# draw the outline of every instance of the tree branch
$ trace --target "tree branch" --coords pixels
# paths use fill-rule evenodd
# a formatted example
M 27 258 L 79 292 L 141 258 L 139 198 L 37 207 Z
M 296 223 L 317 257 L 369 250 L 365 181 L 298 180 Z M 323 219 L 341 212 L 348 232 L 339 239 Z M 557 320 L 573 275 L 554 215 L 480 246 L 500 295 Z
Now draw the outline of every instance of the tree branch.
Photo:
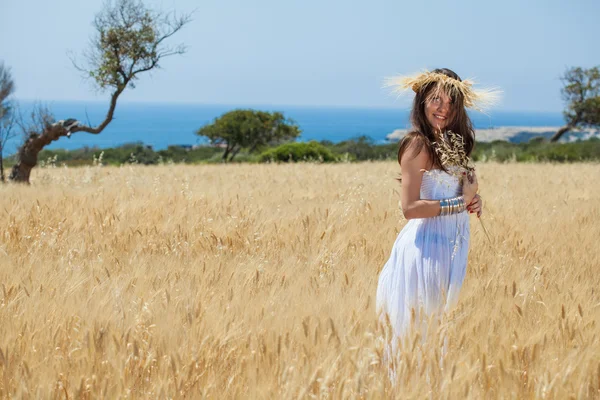
M 149 71 L 155 68 L 158 64 L 159 59 L 158 58 L 154 60 L 149 66 L 130 72 L 130 76 L 133 77 L 137 75 L 139 73 Z M 132 69 L 133 67 L 136 64 L 132 64 Z
M 128 81 L 126 80 L 123 86 L 115 91 L 111 97 L 110 106 L 104 121 L 101 124 L 94 128 L 84 125 L 80 125 L 75 127 L 71 130 L 67 133 L 74 133 L 80 131 L 85 132 L 92 134 L 98 134 L 102 132 L 105 128 L 113 119 L 114 113 L 116 106 L 118 98 L 123 91 L 127 85 Z M 67 135 L 66 131 L 64 135 Z

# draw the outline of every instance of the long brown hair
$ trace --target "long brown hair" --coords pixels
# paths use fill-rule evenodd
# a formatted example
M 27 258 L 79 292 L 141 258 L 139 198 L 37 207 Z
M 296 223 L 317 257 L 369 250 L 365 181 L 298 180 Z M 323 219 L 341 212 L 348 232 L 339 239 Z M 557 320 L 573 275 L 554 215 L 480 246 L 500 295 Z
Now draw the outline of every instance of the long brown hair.
M 447 169 L 442 164 L 438 155 L 434 148 L 434 144 L 436 140 L 433 129 L 428 122 L 425 112 L 425 106 L 432 91 L 436 87 L 435 81 L 422 87 L 416 94 L 413 103 L 410 119 L 414 130 L 408 134 L 400 141 L 398 153 L 399 164 L 407 148 L 415 142 L 416 148 L 415 156 L 425 147 L 434 168 L 439 168 L 447 172 Z M 463 97 L 460 94 L 452 96 L 452 107 L 451 118 L 446 129 L 462 136 L 465 148 L 465 152 L 469 157 L 472 152 L 475 142 L 475 136 L 471 120 L 465 110 Z M 459 81 L 462 79 L 450 69 L 442 68 L 432 71 L 443 74 Z

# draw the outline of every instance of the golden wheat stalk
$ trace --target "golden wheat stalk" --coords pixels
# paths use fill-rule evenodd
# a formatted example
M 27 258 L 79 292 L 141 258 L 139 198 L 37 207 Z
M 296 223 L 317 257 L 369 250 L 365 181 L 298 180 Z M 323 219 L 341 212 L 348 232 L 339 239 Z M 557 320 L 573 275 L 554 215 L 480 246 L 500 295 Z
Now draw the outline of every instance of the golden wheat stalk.
M 440 159 L 441 164 L 447 169 L 449 173 L 458 177 L 461 182 L 463 177 L 462 173 L 467 172 L 468 179 L 471 180 L 471 173 L 475 171 L 475 166 L 472 162 L 471 158 L 466 153 L 464 140 L 462 136 L 449 130 L 440 135 L 440 138 L 434 144 L 434 148 Z M 480 215 L 478 218 L 490 245 L 493 243 Z

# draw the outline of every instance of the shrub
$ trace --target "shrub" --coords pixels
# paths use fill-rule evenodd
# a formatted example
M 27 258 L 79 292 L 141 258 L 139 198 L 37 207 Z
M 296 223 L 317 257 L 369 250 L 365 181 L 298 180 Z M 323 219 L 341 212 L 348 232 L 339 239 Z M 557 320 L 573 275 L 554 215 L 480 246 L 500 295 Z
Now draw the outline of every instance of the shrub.
M 220 157 L 223 151 L 222 149 L 216 147 L 206 146 L 200 146 L 193 148 L 187 148 L 180 146 L 170 146 L 165 150 L 161 150 L 157 152 L 164 160 L 169 160 L 175 163 L 193 163 L 208 160 L 215 156 Z
M 330 150 L 321 144 L 315 141 L 311 141 L 306 143 L 302 142 L 287 143 L 268 150 L 262 153 L 258 159 L 262 162 L 267 162 L 271 161 L 284 162 L 312 161 L 329 162 L 333 162 L 338 161 L 339 157 Z

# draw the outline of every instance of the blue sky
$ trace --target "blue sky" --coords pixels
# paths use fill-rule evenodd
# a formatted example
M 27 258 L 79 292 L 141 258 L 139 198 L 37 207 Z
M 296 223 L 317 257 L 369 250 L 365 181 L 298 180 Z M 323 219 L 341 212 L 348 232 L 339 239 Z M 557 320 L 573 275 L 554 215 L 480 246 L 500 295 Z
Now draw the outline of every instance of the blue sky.
M 128 90 L 121 98 L 126 101 L 183 102 L 218 104 L 388 107 L 403 106 L 408 100 L 398 101 L 381 88 L 382 78 L 399 73 L 412 73 L 424 68 L 449 67 L 465 78 L 472 77 L 485 86 L 499 86 L 505 93 L 498 110 L 561 112 L 560 76 L 568 66 L 589 67 L 600 64 L 597 19 L 600 14 L 600 0 L 454 1 L 249 0 L 245 1 L 221 0 L 147 0 L 148 4 L 166 10 L 195 11 L 193 21 L 173 39 L 172 44 L 185 43 L 188 47 L 187 55 L 165 59 L 162 69 L 141 77 L 135 90 Z M 67 53 L 81 54 L 93 33 L 92 18 L 102 6 L 102 0 L 0 0 L 0 59 L 11 67 L 17 86 L 17 98 L 31 100 L 107 100 L 108 93 L 100 93 L 73 68 Z

